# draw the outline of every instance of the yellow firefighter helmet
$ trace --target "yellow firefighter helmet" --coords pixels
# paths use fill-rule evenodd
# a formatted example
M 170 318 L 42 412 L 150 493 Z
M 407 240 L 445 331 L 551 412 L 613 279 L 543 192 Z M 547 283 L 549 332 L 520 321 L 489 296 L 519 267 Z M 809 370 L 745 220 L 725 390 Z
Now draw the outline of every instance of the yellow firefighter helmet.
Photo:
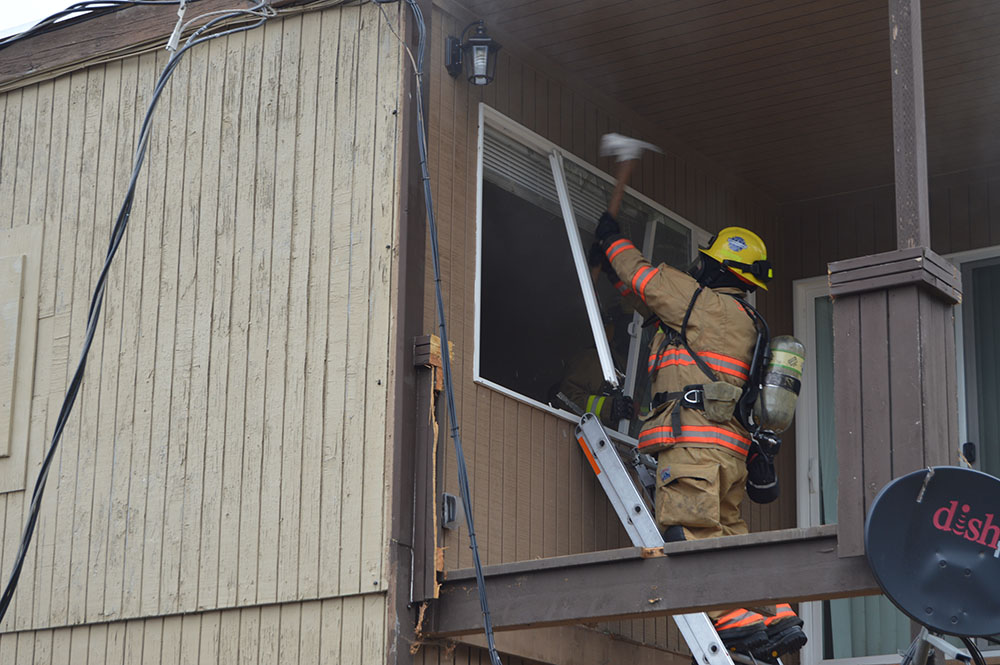
M 772 267 L 767 258 L 766 246 L 761 238 L 751 231 L 740 227 L 728 227 L 723 229 L 710 240 L 709 246 L 699 251 L 717 261 L 745 281 L 767 290 L 766 282 L 772 278 Z

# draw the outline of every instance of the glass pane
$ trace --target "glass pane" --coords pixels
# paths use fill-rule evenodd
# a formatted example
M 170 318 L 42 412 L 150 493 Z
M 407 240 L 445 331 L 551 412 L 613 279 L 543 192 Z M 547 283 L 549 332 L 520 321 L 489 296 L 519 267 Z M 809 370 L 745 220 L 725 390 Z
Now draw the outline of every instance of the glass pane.
M 691 230 L 668 217 L 658 216 L 654 219 L 657 223 L 652 254 L 652 262 L 657 265 L 665 263 L 681 270 L 687 270 L 692 262 L 691 249 Z
M 627 330 L 635 315 L 634 307 L 623 299 L 608 279 L 595 274 L 595 288 L 616 368 L 623 376 L 630 372 L 636 373 L 634 397 L 641 407 L 648 405 L 647 356 L 654 331 L 651 327 L 642 330 L 638 359 L 635 367 L 626 367 L 631 339 Z M 652 258 L 654 264 L 665 262 L 676 267 L 685 268 L 690 261 L 690 229 L 668 218 L 630 194 L 625 195 L 618 218 L 623 234 L 641 249 L 646 249 L 646 238 L 652 227 L 656 227 Z M 589 249 L 593 243 L 595 226 L 606 208 L 613 190 L 613 184 L 567 159 L 564 163 L 568 189 L 583 247 Z M 642 424 L 637 418 L 630 425 L 630 435 L 637 436 Z
M 548 157 L 493 134 L 494 144 L 503 139 L 504 145 L 492 151 L 488 143 L 484 156 L 484 176 L 482 202 L 482 240 L 480 376 L 542 403 L 553 403 L 570 362 L 595 347 L 563 222 Z M 595 371 L 601 376 L 599 362 Z
M 821 490 L 820 513 L 822 524 L 833 524 L 837 522 L 837 492 L 838 472 L 834 426 L 833 367 L 833 323 L 832 302 L 829 297 L 815 299 L 815 319 L 816 341 L 814 358 L 817 386 L 818 450 L 819 481 Z
M 655 265 L 666 264 L 681 270 L 687 270 L 692 262 L 691 249 L 691 230 L 670 218 L 655 213 L 650 218 L 655 226 L 653 245 L 651 255 L 651 262 Z M 651 353 L 650 347 L 656 330 L 651 324 L 642 330 L 639 360 L 637 368 L 636 395 L 637 402 L 643 410 L 648 409 L 651 397 L 648 376 L 648 358 Z M 637 438 L 643 423 L 637 419 L 631 423 L 630 434 Z
M 891 654 L 907 647 L 911 640 L 909 619 L 895 608 L 885 596 L 870 596 L 861 598 L 841 599 L 823 602 L 824 659 L 847 658 Z M 838 475 L 835 436 L 833 382 L 834 377 L 833 354 L 833 307 L 829 297 L 815 299 L 815 348 L 812 354 L 817 384 L 818 453 L 821 523 L 832 524 L 837 522 Z
M 973 316 L 974 359 L 976 382 L 975 389 L 977 432 L 973 432 L 979 453 L 978 468 L 995 476 L 1000 475 L 1000 411 L 996 407 L 1000 399 L 1000 356 L 996 343 L 997 327 L 1000 322 L 1000 264 L 973 268 L 971 284 Z

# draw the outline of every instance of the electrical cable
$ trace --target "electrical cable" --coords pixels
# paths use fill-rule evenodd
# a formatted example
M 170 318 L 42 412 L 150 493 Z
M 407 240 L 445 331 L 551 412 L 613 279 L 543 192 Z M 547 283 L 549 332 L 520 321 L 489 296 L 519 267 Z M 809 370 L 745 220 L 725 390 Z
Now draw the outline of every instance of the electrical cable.
M 157 81 L 141 127 L 130 180 L 124 200 L 115 219 L 104 264 L 96 283 L 88 310 L 86 333 L 79 361 L 65 394 L 58 416 L 49 448 L 44 458 L 33 490 L 29 513 L 13 569 L 0 599 L 0 623 L 5 616 L 13 597 L 35 529 L 50 466 L 77 397 L 101 312 L 105 287 L 111 264 L 123 238 L 130 216 L 139 174 L 145 158 L 153 114 L 162 92 L 183 54 L 193 47 L 213 39 L 253 29 L 261 25 L 274 15 L 268 0 L 263 0 L 251 8 L 233 10 L 210 21 L 190 35 L 182 47 L 173 52 Z M 241 19 L 247 16 L 258 17 L 256 22 L 209 34 L 203 34 L 229 19 Z M 129 0 L 127 4 L 166 4 L 148 0 Z
M 90 18 L 80 14 L 102 14 L 108 12 L 102 10 L 115 10 L 140 5 L 181 5 L 181 0 L 83 0 L 55 13 L 36 23 L 25 31 L 0 39 L 0 50 L 18 41 L 54 30 L 63 27 L 57 23 L 70 18 Z M 189 5 L 200 0 L 187 0 Z
M 986 665 L 985 659 L 978 647 L 972 639 L 968 637 L 960 637 L 961 640 L 970 653 L 975 665 Z
M 443 365 L 444 382 L 447 399 L 451 433 L 456 453 L 460 492 L 467 524 L 474 565 L 490 660 L 492 665 L 502 665 L 495 644 L 484 579 L 475 533 L 467 468 L 457 420 L 443 297 L 437 228 L 435 221 L 428 165 L 427 139 L 424 118 L 423 68 L 426 37 L 426 28 L 422 12 L 416 0 L 406 0 L 413 13 L 418 32 L 418 41 L 415 73 L 417 88 L 417 129 L 421 174 L 432 254 Z

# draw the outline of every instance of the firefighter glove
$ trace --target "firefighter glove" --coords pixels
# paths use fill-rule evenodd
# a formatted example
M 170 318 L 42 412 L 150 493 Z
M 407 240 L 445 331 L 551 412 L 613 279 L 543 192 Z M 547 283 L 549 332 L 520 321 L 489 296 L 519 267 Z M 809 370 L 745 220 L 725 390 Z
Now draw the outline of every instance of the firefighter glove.
M 600 267 L 601 270 L 613 283 L 619 280 L 601 244 L 595 241 L 591 246 L 588 255 L 588 264 L 591 268 Z
M 748 474 L 746 484 L 746 492 L 748 497 L 756 503 L 764 504 L 772 502 L 779 497 L 779 486 L 775 468 L 773 458 L 754 449 L 747 459 L 747 466 Z
M 617 396 L 612 399 L 611 416 L 612 421 L 615 422 L 624 419 L 632 420 L 636 415 L 636 410 L 634 401 L 631 397 L 625 396 Z
M 597 242 L 602 243 L 612 236 L 619 235 L 621 232 L 619 224 L 609 212 L 605 211 L 602 215 L 595 230 L 595 238 Z

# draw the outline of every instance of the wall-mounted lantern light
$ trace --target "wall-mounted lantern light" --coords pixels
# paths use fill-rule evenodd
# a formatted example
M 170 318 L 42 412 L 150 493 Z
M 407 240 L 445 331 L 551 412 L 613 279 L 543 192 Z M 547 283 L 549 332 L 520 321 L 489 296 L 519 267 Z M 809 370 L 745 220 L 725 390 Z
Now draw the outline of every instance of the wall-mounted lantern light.
M 480 20 L 472 23 L 463 30 L 459 38 L 447 37 L 445 58 L 447 70 L 452 77 L 457 77 L 462 71 L 464 62 L 468 80 L 474 85 L 486 85 L 494 79 L 498 52 L 502 46 L 486 33 L 484 21 Z M 476 28 L 475 33 L 462 42 L 468 32 L 472 27 Z

